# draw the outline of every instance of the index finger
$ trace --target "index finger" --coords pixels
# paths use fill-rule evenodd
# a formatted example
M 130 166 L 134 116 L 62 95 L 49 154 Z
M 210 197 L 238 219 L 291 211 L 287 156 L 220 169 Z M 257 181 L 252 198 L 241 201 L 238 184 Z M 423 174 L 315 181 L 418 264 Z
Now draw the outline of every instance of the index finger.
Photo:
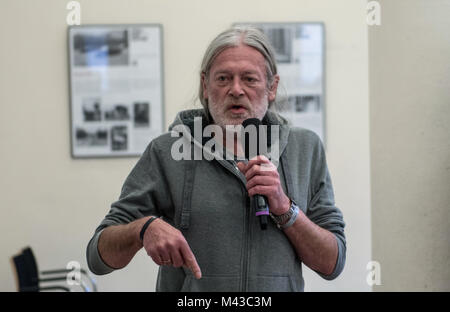
M 182 246 L 180 250 L 186 267 L 191 270 L 194 275 L 196 279 L 200 279 L 202 275 L 201 272 L 200 268 L 198 264 L 194 255 L 189 247 L 187 243 L 183 246 Z

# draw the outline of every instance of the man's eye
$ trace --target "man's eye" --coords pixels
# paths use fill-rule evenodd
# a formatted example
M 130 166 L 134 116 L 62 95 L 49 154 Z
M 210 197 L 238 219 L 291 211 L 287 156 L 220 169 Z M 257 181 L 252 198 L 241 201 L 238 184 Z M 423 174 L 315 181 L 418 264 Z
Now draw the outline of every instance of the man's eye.
M 247 77 L 244 79 L 248 82 L 256 82 L 256 79 L 252 77 Z
M 219 76 L 218 75 L 217 80 L 222 82 L 225 81 L 226 81 L 227 77 L 225 76 Z

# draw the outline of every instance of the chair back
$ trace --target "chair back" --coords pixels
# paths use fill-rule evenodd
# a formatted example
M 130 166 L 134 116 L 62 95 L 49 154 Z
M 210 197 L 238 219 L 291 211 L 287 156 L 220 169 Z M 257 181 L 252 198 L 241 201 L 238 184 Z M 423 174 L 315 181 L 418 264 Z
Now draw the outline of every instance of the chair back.
M 39 275 L 36 261 L 33 253 L 30 247 L 26 247 L 21 253 L 13 257 L 13 262 L 15 267 L 16 275 L 18 283 L 18 292 L 35 292 L 39 291 Z

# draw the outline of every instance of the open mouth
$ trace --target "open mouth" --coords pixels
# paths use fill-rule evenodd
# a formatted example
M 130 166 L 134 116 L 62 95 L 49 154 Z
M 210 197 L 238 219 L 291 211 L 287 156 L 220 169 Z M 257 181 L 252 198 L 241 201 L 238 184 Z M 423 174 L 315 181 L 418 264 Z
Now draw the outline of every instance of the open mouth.
M 234 113 L 242 113 L 246 111 L 246 109 L 243 105 L 235 104 L 230 107 L 230 110 Z

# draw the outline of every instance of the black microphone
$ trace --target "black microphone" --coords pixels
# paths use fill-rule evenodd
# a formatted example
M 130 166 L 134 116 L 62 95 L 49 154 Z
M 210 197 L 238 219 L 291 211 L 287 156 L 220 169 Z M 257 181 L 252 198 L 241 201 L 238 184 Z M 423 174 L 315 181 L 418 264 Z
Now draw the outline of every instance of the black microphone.
M 251 118 L 244 120 L 242 124 L 244 137 L 241 136 L 241 141 L 243 138 L 244 146 L 245 158 L 249 160 L 260 154 L 262 146 L 260 145 L 262 140 L 262 144 L 267 144 L 267 135 L 264 131 L 264 129 L 260 129 L 261 122 L 258 118 Z M 253 196 L 253 207 L 255 210 L 255 215 L 259 218 L 260 222 L 261 229 L 264 230 L 267 228 L 269 212 L 269 208 L 268 206 L 266 197 L 262 195 L 257 194 Z

